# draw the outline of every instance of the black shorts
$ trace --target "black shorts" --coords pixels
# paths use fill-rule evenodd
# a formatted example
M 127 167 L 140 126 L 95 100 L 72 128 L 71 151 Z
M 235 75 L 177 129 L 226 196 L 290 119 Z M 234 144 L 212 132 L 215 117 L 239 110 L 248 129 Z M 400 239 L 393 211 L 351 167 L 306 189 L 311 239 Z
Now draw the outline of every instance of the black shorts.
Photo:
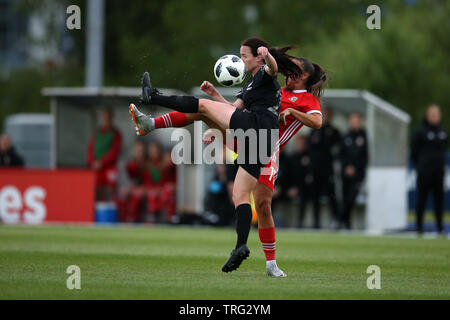
M 272 155 L 275 148 L 275 142 L 278 138 L 279 133 L 276 131 L 272 132 L 271 129 L 279 129 L 279 122 L 277 117 L 269 111 L 264 111 L 252 112 L 240 109 L 237 109 L 232 115 L 230 121 L 230 129 L 236 130 L 241 129 L 245 131 L 249 129 L 254 129 L 258 140 L 255 148 L 254 143 L 250 149 L 251 140 L 245 138 L 245 143 L 239 145 L 238 156 L 234 163 L 239 166 L 240 166 L 257 179 L 259 178 L 261 172 L 261 168 L 265 166 L 268 162 L 268 158 Z M 262 142 L 266 145 L 266 157 L 259 157 L 260 151 L 260 139 L 264 139 L 264 136 L 260 137 L 260 129 L 267 129 L 267 140 Z M 256 156 L 246 151 L 251 149 L 252 153 L 257 152 Z M 276 136 L 272 135 L 276 132 Z

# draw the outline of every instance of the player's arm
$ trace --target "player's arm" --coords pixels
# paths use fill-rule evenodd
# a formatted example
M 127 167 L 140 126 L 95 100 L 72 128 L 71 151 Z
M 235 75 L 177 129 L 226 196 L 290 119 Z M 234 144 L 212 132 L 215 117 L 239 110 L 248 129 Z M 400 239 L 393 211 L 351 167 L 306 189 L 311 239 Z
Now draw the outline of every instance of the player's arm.
M 322 114 L 320 113 L 306 113 L 296 110 L 292 108 L 289 108 L 285 110 L 280 114 L 280 120 L 282 124 L 286 124 L 286 117 L 290 115 L 291 115 L 296 119 L 303 123 L 305 125 L 312 128 L 313 129 L 320 129 L 322 125 Z
M 220 93 L 214 86 L 213 84 L 212 84 L 208 81 L 203 81 L 203 82 L 200 87 L 200 89 L 210 96 L 215 101 L 223 103 L 230 104 L 231 106 L 232 103 L 225 99 Z
M 270 53 L 267 47 L 259 47 L 257 50 L 258 55 L 261 55 L 264 60 L 266 64 L 265 69 L 264 69 L 266 73 L 273 77 L 274 76 L 278 73 L 278 67 L 277 63 L 275 59 Z
M 210 96 L 215 101 L 224 103 L 232 105 L 236 107 L 237 108 L 242 109 L 244 108 L 244 104 L 243 100 L 239 98 L 233 103 L 232 103 L 225 99 L 215 87 L 208 81 L 204 81 L 200 87 L 200 89 Z

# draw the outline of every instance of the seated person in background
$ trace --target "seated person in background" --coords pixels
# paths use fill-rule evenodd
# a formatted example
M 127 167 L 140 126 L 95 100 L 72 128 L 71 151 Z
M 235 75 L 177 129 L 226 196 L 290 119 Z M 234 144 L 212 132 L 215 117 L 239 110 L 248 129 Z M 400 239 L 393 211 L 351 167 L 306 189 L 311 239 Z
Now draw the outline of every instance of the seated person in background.
M 10 138 L 7 134 L 3 134 L 1 135 L 0 136 L 0 167 L 4 166 L 7 167 L 14 167 L 12 166 L 20 167 L 24 166 L 24 162 L 21 156 L 17 154 L 11 142 Z
M 160 216 L 164 210 L 166 214 L 165 221 L 170 223 L 175 211 L 175 188 L 176 178 L 175 166 L 171 160 L 170 153 L 164 153 L 161 144 L 157 142 L 151 142 L 148 147 L 148 159 L 146 163 L 144 175 L 144 183 L 147 189 L 147 211 L 155 220 L 155 216 Z
M 87 162 L 90 168 L 96 172 L 96 199 L 105 201 L 106 200 L 113 200 L 116 191 L 118 175 L 117 164 L 121 146 L 121 134 L 113 125 L 113 115 L 112 110 L 106 109 L 101 112 L 101 126 L 93 134 L 89 143 L 88 148 Z
M 139 140 L 134 143 L 132 158 L 126 163 L 126 171 L 131 184 L 126 186 L 121 189 L 118 200 L 119 216 L 119 220 L 122 222 L 138 222 L 143 220 L 143 213 L 146 194 L 146 190 L 144 186 L 144 174 L 147 157 L 145 152 L 146 147 L 143 141 Z
M 165 164 L 163 171 L 162 201 L 164 204 L 166 215 L 166 222 L 171 223 L 176 211 L 176 166 L 172 161 L 170 152 L 164 152 L 163 161 Z

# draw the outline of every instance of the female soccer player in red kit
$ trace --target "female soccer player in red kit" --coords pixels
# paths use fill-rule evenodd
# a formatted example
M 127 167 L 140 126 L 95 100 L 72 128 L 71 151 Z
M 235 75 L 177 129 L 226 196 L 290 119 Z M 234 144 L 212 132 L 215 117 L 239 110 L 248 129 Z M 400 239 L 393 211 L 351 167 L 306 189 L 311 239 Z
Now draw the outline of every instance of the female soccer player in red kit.
M 286 277 L 285 273 L 277 267 L 275 257 L 276 246 L 275 227 L 271 210 L 272 195 L 278 170 L 277 163 L 277 157 L 279 153 L 286 144 L 298 131 L 304 125 L 317 129 L 321 128 L 322 118 L 320 103 L 320 97 L 327 78 L 326 74 L 320 66 L 312 63 L 308 60 L 303 58 L 294 58 L 294 63 L 298 65 L 302 72 L 299 76 L 291 76 L 286 78 L 286 85 L 282 90 L 280 121 L 280 133 L 275 152 L 271 160 L 262 171 L 255 189 L 253 192 L 258 219 L 258 232 L 266 258 L 266 270 L 269 275 L 279 277 Z M 211 127 L 218 127 L 211 120 L 199 114 L 186 114 L 178 112 L 172 112 L 154 119 L 144 115 L 133 106 L 129 109 L 134 113 L 134 118 L 137 134 L 145 134 L 154 129 L 170 127 L 183 127 L 197 120 L 202 120 Z M 210 82 L 205 81 L 201 86 L 202 90 L 208 94 L 215 100 L 221 101 L 225 100 Z M 211 142 L 211 132 L 206 131 L 204 139 L 205 144 Z

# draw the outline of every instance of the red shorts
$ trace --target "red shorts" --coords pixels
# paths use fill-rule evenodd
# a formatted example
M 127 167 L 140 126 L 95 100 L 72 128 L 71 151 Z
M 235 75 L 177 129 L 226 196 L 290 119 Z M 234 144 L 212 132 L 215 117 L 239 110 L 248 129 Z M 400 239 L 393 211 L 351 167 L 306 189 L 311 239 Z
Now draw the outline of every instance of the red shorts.
M 96 171 L 96 185 L 99 187 L 106 187 L 104 186 L 116 187 L 118 178 L 118 173 L 117 168 L 113 167 L 114 168 L 108 168 Z
M 274 189 L 274 184 L 277 177 L 278 169 L 276 164 L 272 161 L 265 166 L 265 167 L 261 169 L 261 173 L 259 177 L 258 182 L 259 182 L 267 186 L 273 191 Z

